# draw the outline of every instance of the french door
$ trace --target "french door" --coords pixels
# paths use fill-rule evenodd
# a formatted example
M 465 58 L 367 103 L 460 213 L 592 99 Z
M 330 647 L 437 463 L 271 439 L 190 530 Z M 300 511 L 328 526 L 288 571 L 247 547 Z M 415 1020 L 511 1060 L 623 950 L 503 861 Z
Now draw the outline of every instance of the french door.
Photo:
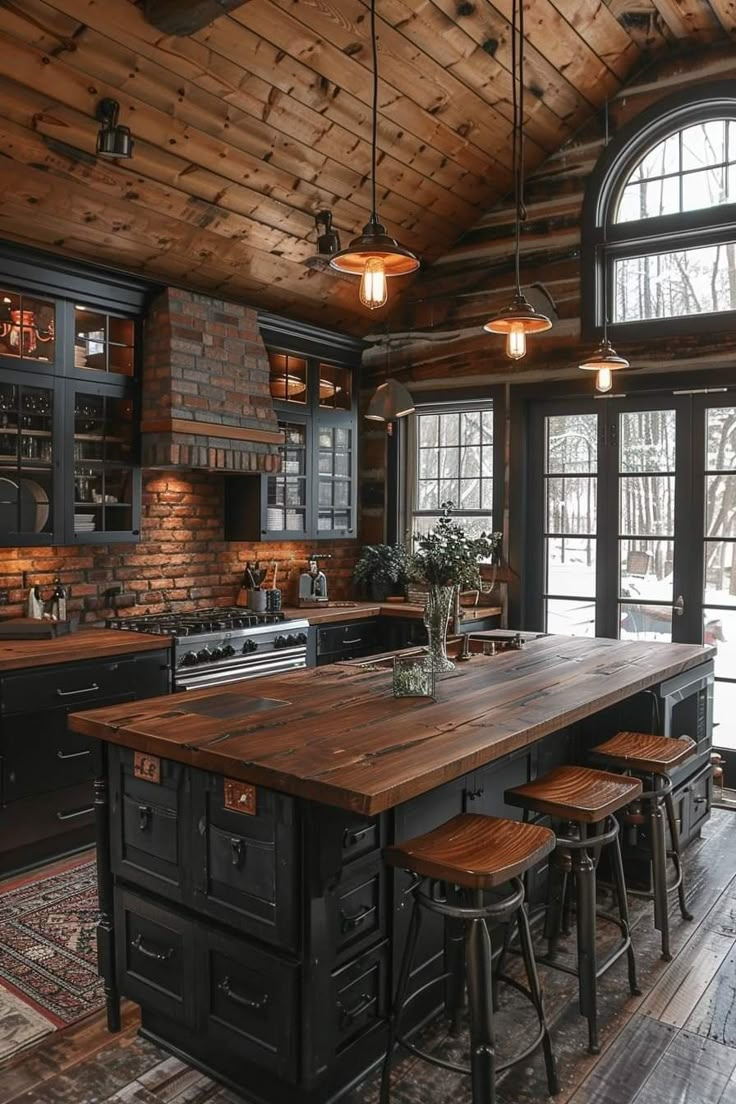
M 722 722 L 719 741 L 736 706 L 736 398 L 723 393 L 675 393 L 668 396 L 540 403 L 532 409 L 530 489 L 527 624 L 552 632 L 642 640 L 717 644 L 715 717 Z

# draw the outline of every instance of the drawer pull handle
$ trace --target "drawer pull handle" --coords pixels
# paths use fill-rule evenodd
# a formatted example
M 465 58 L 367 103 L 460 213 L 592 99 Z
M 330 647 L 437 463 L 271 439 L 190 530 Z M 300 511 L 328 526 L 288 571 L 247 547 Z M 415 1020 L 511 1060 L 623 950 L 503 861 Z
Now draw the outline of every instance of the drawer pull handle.
M 362 638 L 354 638 L 352 639 L 344 639 L 342 642 L 343 645 L 356 645 L 362 643 Z
M 361 994 L 357 1005 L 349 1010 L 340 1004 L 340 1024 L 342 1030 L 351 1024 L 360 1016 L 367 1011 L 375 1002 L 375 997 L 367 994 Z
M 144 957 L 158 961 L 168 961 L 172 956 L 175 948 L 169 947 L 164 950 L 157 950 L 151 949 L 145 946 L 142 935 L 138 934 L 132 943 L 133 948 L 140 952 Z
M 64 821 L 88 815 L 94 812 L 94 806 L 66 813 L 57 811 L 56 816 L 59 821 Z
M 61 750 L 57 750 L 57 758 L 61 760 L 70 760 L 82 757 L 85 757 L 91 754 L 91 749 L 86 749 L 88 750 L 79 751 L 75 753 L 66 753 Z
M 363 906 L 359 911 L 351 916 L 341 910 L 341 932 L 344 934 L 355 929 L 364 923 L 367 918 L 376 911 L 376 907 Z
M 76 690 L 65 691 L 57 688 L 56 693 L 57 696 L 64 697 L 90 693 L 99 690 L 99 687 L 97 683 L 93 683 L 91 686 Z
M 361 829 L 345 829 L 343 836 L 343 848 L 345 849 L 357 846 L 364 837 L 374 830 L 375 825 L 371 824 Z
M 694 804 L 698 805 L 707 804 L 707 796 L 699 796 L 694 798 Z
M 246 846 L 245 841 L 236 837 L 230 839 L 231 853 L 231 862 L 234 867 L 240 867 L 244 862 L 246 855 Z
M 139 827 L 140 831 L 145 831 L 150 827 L 152 818 L 152 812 L 150 807 L 142 805 L 138 807 L 139 817 Z
M 268 994 L 264 994 L 260 997 L 255 999 L 245 997 L 232 989 L 229 976 L 225 976 L 218 986 L 219 990 L 230 1000 L 235 1003 L 250 1010 L 257 1011 L 263 1010 L 267 1006 L 269 998 Z

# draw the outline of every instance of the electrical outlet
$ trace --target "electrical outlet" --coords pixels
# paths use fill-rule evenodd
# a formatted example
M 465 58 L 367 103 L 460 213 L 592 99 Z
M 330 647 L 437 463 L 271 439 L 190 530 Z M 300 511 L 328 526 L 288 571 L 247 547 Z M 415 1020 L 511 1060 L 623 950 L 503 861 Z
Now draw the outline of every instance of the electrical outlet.
M 0 588 L 0 605 L 9 605 L 9 600 L 10 594 L 9 589 L 5 588 Z

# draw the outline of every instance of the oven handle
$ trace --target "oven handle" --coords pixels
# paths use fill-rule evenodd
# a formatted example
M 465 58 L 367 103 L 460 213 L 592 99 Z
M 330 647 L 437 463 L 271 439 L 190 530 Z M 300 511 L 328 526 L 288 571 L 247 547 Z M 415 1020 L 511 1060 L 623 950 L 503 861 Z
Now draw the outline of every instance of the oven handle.
M 174 691 L 182 691 L 206 688 L 229 684 L 254 678 L 285 673 L 296 670 L 306 669 L 306 656 L 288 663 L 282 663 L 269 665 L 245 666 L 227 671 L 212 671 L 208 673 L 203 672 L 199 677 L 195 676 L 185 680 L 174 680 Z

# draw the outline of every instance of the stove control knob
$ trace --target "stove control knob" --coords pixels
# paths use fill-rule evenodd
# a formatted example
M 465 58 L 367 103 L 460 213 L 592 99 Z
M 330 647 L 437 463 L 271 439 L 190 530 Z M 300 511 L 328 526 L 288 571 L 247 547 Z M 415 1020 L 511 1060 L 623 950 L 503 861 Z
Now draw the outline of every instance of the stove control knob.
M 197 655 L 192 651 L 185 653 L 183 657 L 180 662 L 180 666 L 189 667 L 197 665 L 198 661 Z
M 235 650 L 232 645 L 227 644 L 221 649 L 223 658 L 228 658 L 235 655 Z
M 224 651 L 222 647 L 217 647 L 212 650 L 211 655 L 212 660 L 219 660 L 224 658 Z
M 276 636 L 273 643 L 275 648 L 282 648 L 287 646 L 287 638 L 282 634 Z
M 249 638 L 245 640 L 243 647 L 243 653 L 251 653 L 257 650 L 258 646 L 257 642 L 253 639 Z
M 286 639 L 287 646 L 292 647 L 297 646 L 299 642 L 298 637 L 294 634 L 289 634 Z
M 213 654 L 209 649 L 205 647 L 198 651 L 196 654 L 197 663 L 204 663 L 208 662 L 213 658 Z
M 303 645 L 308 642 L 308 637 L 306 632 L 301 632 L 296 635 L 296 640 L 298 644 Z

